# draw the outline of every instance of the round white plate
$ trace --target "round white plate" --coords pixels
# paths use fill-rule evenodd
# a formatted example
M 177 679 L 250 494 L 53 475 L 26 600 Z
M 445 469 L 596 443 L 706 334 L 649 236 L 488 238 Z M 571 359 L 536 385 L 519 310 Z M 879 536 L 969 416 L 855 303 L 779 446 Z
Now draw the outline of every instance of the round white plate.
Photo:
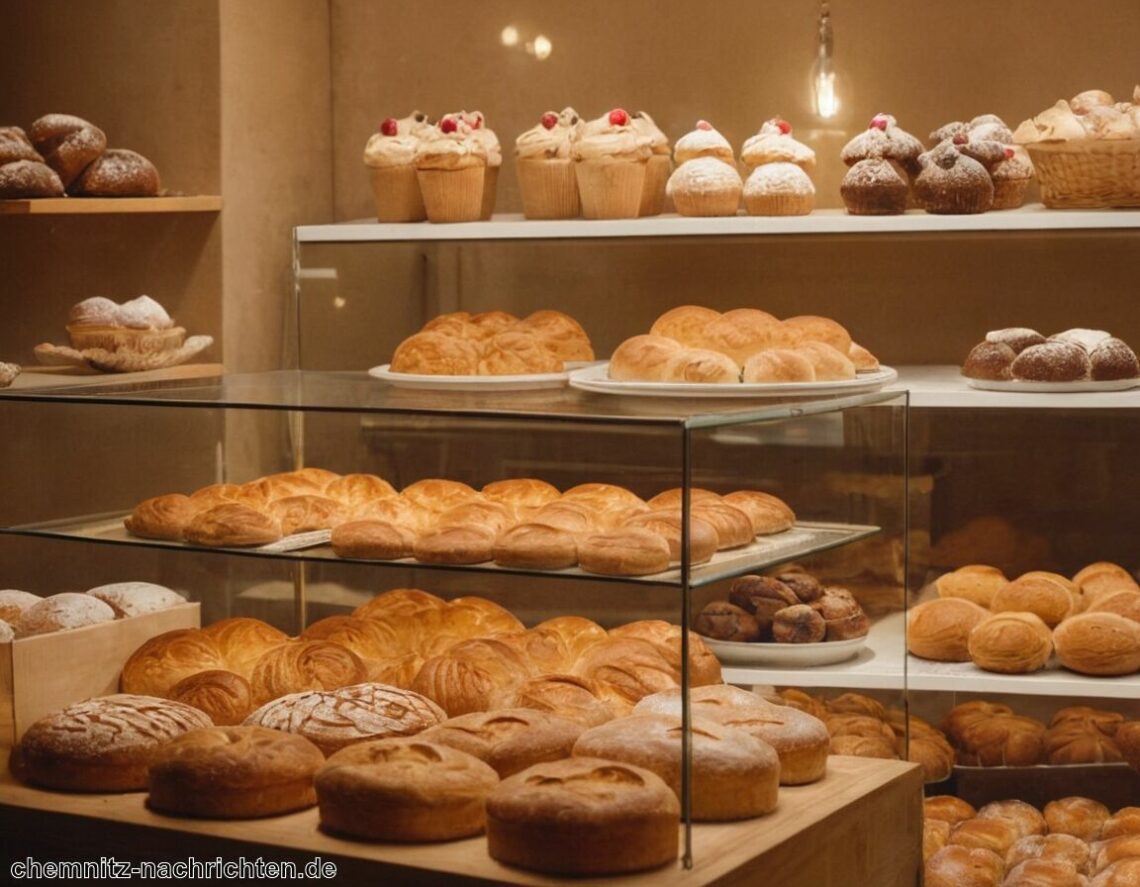
M 1009 380 L 990 380 L 966 378 L 968 386 L 978 389 L 993 391 L 1033 393 L 1072 393 L 1118 391 L 1126 390 L 1140 386 L 1140 378 L 1117 380 L 1094 381 L 1052 382 Z
M 866 636 L 842 641 L 797 644 L 793 643 L 759 642 L 752 643 L 724 641 L 702 636 L 702 640 L 715 653 L 722 664 L 731 665 L 806 666 L 817 666 L 838 663 L 856 656 L 866 645 Z
M 482 376 L 470 375 L 442 375 L 416 374 L 392 372 L 389 363 L 368 369 L 368 375 L 398 387 L 426 390 L 471 391 L 503 391 L 544 389 L 564 387 L 568 382 L 570 368 L 581 367 L 581 363 L 567 363 L 567 370 L 559 373 L 539 374 Z
M 859 374 L 855 379 L 824 382 L 723 384 L 703 383 L 618 381 L 608 379 L 608 362 L 588 366 L 570 373 L 569 380 L 571 387 L 598 393 L 639 396 L 722 398 L 759 398 L 779 396 L 807 396 L 852 394 L 876 391 L 897 378 L 897 373 L 893 368 L 882 366 L 879 370 Z

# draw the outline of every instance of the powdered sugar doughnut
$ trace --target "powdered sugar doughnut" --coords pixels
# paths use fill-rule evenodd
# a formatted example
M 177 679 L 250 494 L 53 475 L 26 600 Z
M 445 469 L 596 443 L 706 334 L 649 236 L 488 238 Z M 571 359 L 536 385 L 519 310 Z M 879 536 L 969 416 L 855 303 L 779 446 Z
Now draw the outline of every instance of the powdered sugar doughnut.
M 1050 336 L 1050 340 L 1057 340 L 1071 342 L 1080 346 L 1087 352 L 1091 353 L 1098 344 L 1112 337 L 1108 331 L 1077 328 L 1073 328 Z
M 1090 360 L 1085 350 L 1075 343 L 1057 340 L 1028 347 L 1018 355 L 1011 366 L 1011 373 L 1014 379 L 1029 381 L 1062 382 L 1083 380 L 1089 378 L 1090 368 Z
M 1006 328 L 991 331 L 987 333 L 985 338 L 987 342 L 1002 343 L 1009 346 L 1017 354 L 1032 345 L 1042 344 L 1047 341 L 1045 337 L 1035 330 L 1027 328 Z
M 1090 354 L 1090 374 L 1092 379 L 1099 381 L 1140 378 L 1140 361 L 1135 353 L 1123 340 L 1112 337 L 1103 340 L 1093 348 Z

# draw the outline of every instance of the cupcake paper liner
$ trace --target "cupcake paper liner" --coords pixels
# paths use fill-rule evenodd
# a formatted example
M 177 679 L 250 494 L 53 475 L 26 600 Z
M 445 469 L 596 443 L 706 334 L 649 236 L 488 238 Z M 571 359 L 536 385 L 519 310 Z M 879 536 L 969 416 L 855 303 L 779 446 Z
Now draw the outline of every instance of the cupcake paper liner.
M 567 159 L 543 160 L 520 159 L 516 165 L 525 217 L 529 219 L 558 219 L 577 218 L 581 212 L 577 178 L 573 162 Z
M 421 221 L 427 218 L 415 168 L 410 164 L 395 166 L 369 167 L 369 174 L 375 205 L 377 220 L 381 222 L 412 222 Z
M 639 212 L 647 165 L 646 160 L 628 160 L 613 158 L 578 161 L 575 168 L 579 188 L 583 217 L 590 219 L 605 219 L 636 218 Z
M 434 223 L 446 223 L 476 221 L 481 218 L 485 175 L 485 168 L 481 166 L 472 166 L 464 168 L 445 170 L 429 169 L 416 171 L 428 220 Z

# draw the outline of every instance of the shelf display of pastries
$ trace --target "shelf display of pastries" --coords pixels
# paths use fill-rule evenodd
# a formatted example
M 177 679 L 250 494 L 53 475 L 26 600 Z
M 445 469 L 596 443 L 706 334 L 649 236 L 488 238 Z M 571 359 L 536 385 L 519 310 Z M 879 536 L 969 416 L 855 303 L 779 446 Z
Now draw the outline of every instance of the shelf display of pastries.
M 1060 391 L 1127 387 L 1133 384 L 1140 385 L 1140 361 L 1129 344 L 1103 330 L 1073 328 L 1047 337 L 1031 328 L 1016 327 L 989 331 L 983 341 L 974 346 L 963 363 L 962 373 L 974 386 L 999 390 L 1036 389 Z
M 1102 677 L 1128 676 L 1140 672 L 1140 586 L 1127 570 L 1111 562 L 1092 563 L 1070 578 L 1046 571 L 1032 571 L 1010 581 L 999 569 L 984 565 L 968 565 L 939 577 L 933 584 L 938 597 L 921 602 L 907 613 L 907 652 L 920 658 L 942 662 L 971 662 L 980 669 L 1003 674 L 1028 674 L 1050 666 L 1054 658 L 1061 667 L 1080 674 Z
M 105 372 L 135 372 L 158 369 L 180 365 L 196 357 L 213 344 L 213 337 L 206 335 L 186 336 L 186 330 L 174 322 L 163 306 L 146 294 L 121 303 L 102 297 L 91 297 L 78 303 L 70 310 L 66 329 L 69 339 L 68 347 L 46 343 L 35 346 L 34 354 L 42 365 L 88 367 Z
M 420 563 L 453 564 L 493 563 L 513 568 L 551 570 L 577 566 L 587 572 L 606 575 L 644 576 L 665 571 L 681 557 L 681 490 L 675 487 L 645 501 L 623 486 L 586 482 L 563 492 L 541 479 L 522 478 L 491 482 L 479 490 L 461 482 L 434 478 L 417 481 L 398 492 L 378 475 L 339 475 L 323 469 L 307 468 L 273 475 L 243 484 L 213 484 L 187 495 L 167 494 L 142 501 L 123 522 L 131 535 L 217 547 L 265 546 L 295 534 L 329 530 L 332 550 L 341 557 L 376 560 L 414 559 Z M 776 496 L 756 490 L 738 490 L 722 495 L 695 487 L 691 492 L 690 557 L 695 565 L 709 560 L 719 551 L 741 548 L 764 536 L 789 531 L 795 523 L 795 512 Z
M 924 883 L 929 887 L 1016 887 L 1020 885 L 1071 885 L 1075 887 L 1126 887 L 1140 877 L 1140 808 L 1124 807 L 1114 811 L 1094 799 L 1074 795 L 1047 802 L 1042 809 L 1017 799 L 992 801 L 978 808 L 955 796 L 937 795 L 924 799 L 923 847 Z

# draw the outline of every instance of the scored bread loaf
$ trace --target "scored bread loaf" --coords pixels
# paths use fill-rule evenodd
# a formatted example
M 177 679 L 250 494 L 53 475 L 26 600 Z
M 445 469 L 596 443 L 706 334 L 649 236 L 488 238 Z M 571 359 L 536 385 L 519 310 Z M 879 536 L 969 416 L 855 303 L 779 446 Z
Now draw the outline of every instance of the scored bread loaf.
M 599 696 L 595 685 L 585 678 L 569 674 L 545 674 L 532 677 L 508 688 L 492 700 L 492 708 L 523 708 L 550 713 L 591 727 L 610 720 L 616 715 L 613 708 Z
M 977 624 L 968 635 L 968 651 L 973 662 L 983 670 L 1012 674 L 1024 674 L 1036 671 L 1044 667 L 1053 653 L 1053 634 L 1045 623 L 1035 614 L 1027 612 L 1004 612 L 991 615 Z
M 976 809 L 968 802 L 960 798 L 949 795 L 926 796 L 923 803 L 924 819 L 929 820 L 941 820 L 953 825 L 972 818 L 976 815 Z
M 168 742 L 154 754 L 149 771 L 147 806 L 156 811 L 178 815 L 225 819 L 253 818 L 276 815 L 313 806 L 317 801 L 312 779 L 325 760 L 319 749 L 303 737 L 258 726 L 217 726 L 190 731 Z
M 1005 867 L 1002 857 L 991 850 L 961 845 L 949 845 L 931 855 L 924 867 L 924 887 L 1001 887 Z
M 987 610 L 965 598 L 955 597 L 941 597 L 918 604 L 907 615 L 907 648 L 910 653 L 921 658 L 937 661 L 960 662 L 971 661 L 967 643 L 970 632 L 989 615 Z
M 78 629 L 114 620 L 116 616 L 113 608 L 103 601 L 88 595 L 70 592 L 64 592 L 40 599 L 20 613 L 14 627 L 16 636 L 21 638 L 48 633 Z
M 679 674 L 683 662 L 682 651 L 682 630 L 680 626 L 661 620 L 639 620 L 610 629 L 609 636 L 619 638 L 639 638 L 652 643 Z M 690 631 L 688 635 L 690 679 L 691 686 L 718 685 L 722 683 L 720 663 L 716 656 L 696 633 Z
M 1046 834 L 1048 827 L 1046 820 L 1039 810 L 1026 802 L 1016 799 L 989 802 L 978 809 L 977 817 L 981 819 L 1002 819 L 1013 824 L 1021 837 Z
M 487 637 L 469 639 L 456 644 L 443 653 L 432 657 L 425 661 L 413 683 L 413 689 L 436 702 L 451 717 L 488 709 L 492 701 L 508 688 L 521 682 L 533 674 L 533 669 L 525 657 L 509 644 L 494 638 Z
M 680 674 L 656 646 L 640 638 L 611 638 L 591 647 L 576 662 L 572 673 L 592 682 L 601 698 L 609 703 L 617 714 L 628 713 L 637 702 L 647 695 L 680 686 Z
M 1021 838 L 1012 845 L 1006 856 L 1007 866 L 1011 868 L 1028 859 L 1061 859 L 1069 862 L 1079 871 L 1086 871 L 1090 853 L 1089 845 L 1084 841 L 1074 836 L 1062 833 L 1054 833 L 1043 835 L 1031 835 Z
M 250 617 L 229 617 L 203 627 L 201 632 L 213 641 L 224 660 L 228 669 L 239 674 L 247 680 L 251 679 L 254 666 L 264 652 L 289 640 L 286 634 L 263 620 Z
M 992 597 L 990 607 L 993 612 L 1030 612 L 1040 617 L 1045 624 L 1052 628 L 1074 613 L 1079 608 L 1079 595 L 1074 587 L 1070 592 L 1068 580 L 1059 575 L 1037 572 L 1022 575 L 999 589 Z
M 183 679 L 202 671 L 226 669 L 227 664 L 216 642 L 201 629 L 175 629 L 150 638 L 131 654 L 123 666 L 120 682 L 122 693 L 160 697 L 166 697 L 173 686 Z
M 1071 796 L 1047 802 L 1042 812 L 1050 833 L 1071 835 L 1087 842 L 1096 841 L 1100 836 L 1104 823 L 1109 819 L 1111 812 L 1105 805 L 1093 799 L 1081 796 Z
M 567 530 L 546 524 L 533 522 L 517 524 L 499 535 L 494 542 L 492 557 L 498 565 L 522 569 L 561 569 L 575 566 L 578 562 L 578 546 L 575 534 Z
M 1130 675 L 1140 670 L 1140 624 L 1118 614 L 1110 612 L 1088 612 L 1070 618 L 1057 627 L 1054 636 L 1058 659 L 1068 669 L 1084 674 L 1103 676 Z
M 1009 582 L 999 568 L 990 566 L 970 564 L 943 575 L 935 581 L 935 587 L 941 597 L 950 597 L 963 598 L 988 609 L 996 592 Z
M 215 725 L 226 726 L 241 724 L 253 709 L 252 690 L 247 680 L 235 672 L 218 669 L 211 669 L 190 675 L 172 686 L 169 692 L 169 699 L 189 705 L 207 714 Z
M 586 729 L 586 724 L 548 713 L 522 707 L 484 712 L 473 712 L 447 720 L 418 734 L 423 741 L 446 745 L 468 753 L 490 765 L 502 779 L 537 763 L 562 759 L 570 755 L 576 741 Z
M 989 850 L 1004 858 L 1007 851 L 1021 835 L 1017 826 L 1008 820 L 994 818 L 986 819 L 975 817 L 952 827 L 947 845 Z
M 255 705 L 259 706 L 283 696 L 310 690 L 330 690 L 363 682 L 367 675 L 366 666 L 357 655 L 342 645 L 328 641 L 313 641 L 297 639 L 272 647 L 262 654 L 255 664 L 250 680 Z
M 669 545 L 662 536 L 648 529 L 637 527 L 626 527 L 584 536 L 578 541 L 578 557 L 580 566 L 584 571 L 604 575 L 645 575 L 662 572 L 668 568 L 670 561 Z
M 569 671 L 577 657 L 571 653 L 565 641 L 560 633 L 550 628 L 535 627 L 524 631 L 497 635 L 496 639 L 514 648 L 528 661 L 533 670 L 541 674 L 550 673 L 560 673 Z
M 146 582 L 123 582 L 104 585 L 89 589 L 86 593 L 101 600 L 112 608 L 117 618 L 125 618 L 155 612 L 184 604 L 186 600 L 180 595 L 166 587 Z

